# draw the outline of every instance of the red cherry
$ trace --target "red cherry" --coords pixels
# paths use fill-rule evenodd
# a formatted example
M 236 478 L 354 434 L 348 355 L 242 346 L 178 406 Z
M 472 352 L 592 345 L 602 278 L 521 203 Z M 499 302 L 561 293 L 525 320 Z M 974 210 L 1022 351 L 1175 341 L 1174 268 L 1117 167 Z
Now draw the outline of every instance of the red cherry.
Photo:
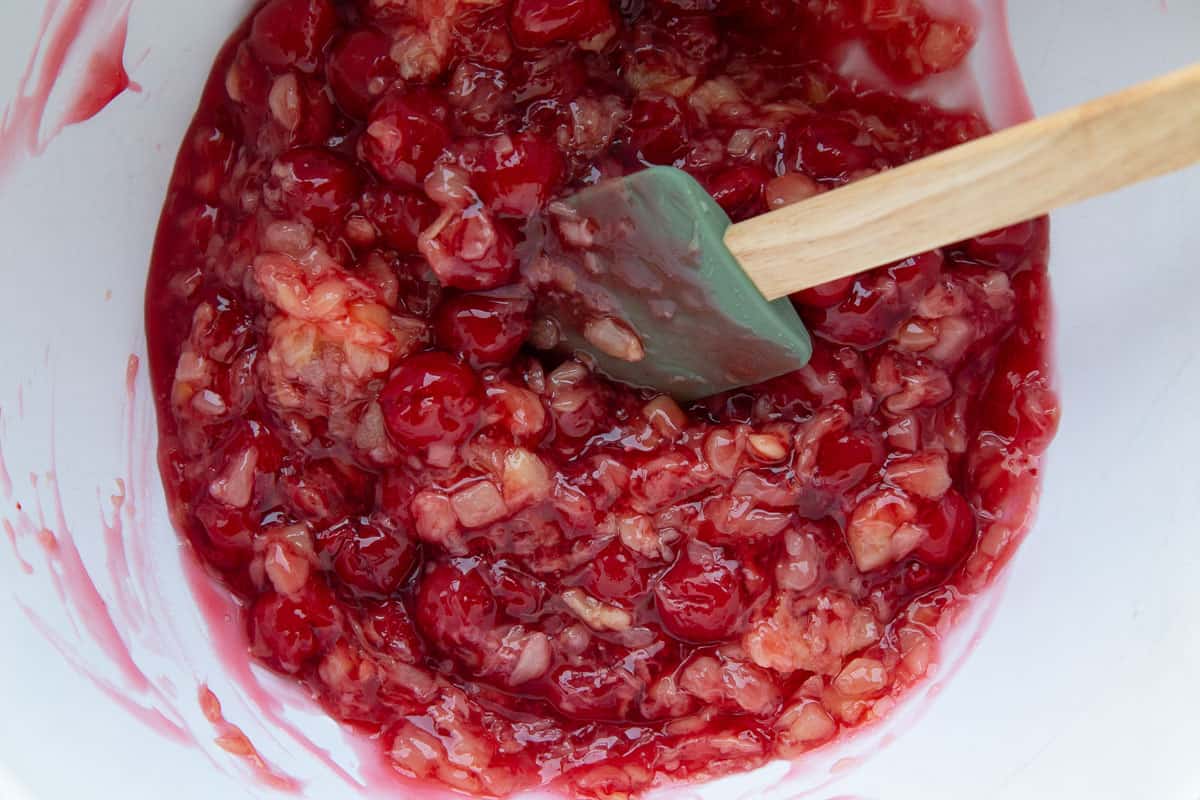
M 380 395 L 380 402 L 387 428 L 396 442 L 413 449 L 439 442 L 456 443 L 472 433 L 479 415 L 479 384 L 474 372 L 444 352 L 427 352 L 410 357 L 402 363 Z
M 547 50 L 535 59 L 519 59 L 512 65 L 510 83 L 515 92 L 514 97 L 516 102 L 523 103 L 535 100 L 560 100 L 567 103 L 582 92 L 587 82 L 587 71 L 578 52 L 567 49 Z M 530 109 L 530 113 L 547 104 L 535 102 Z M 562 109 L 558 103 L 549 103 L 556 109 Z M 552 131 L 546 135 L 553 135 Z
M 415 5 L 409 0 L 354 0 L 351 4 L 357 8 L 364 18 L 385 27 L 411 20 Z
M 425 259 L 418 254 L 405 256 L 399 260 L 395 267 L 399 285 L 398 307 L 406 313 L 424 319 L 429 319 L 434 312 L 443 294 L 442 288 Z
M 194 331 L 192 335 L 195 342 L 201 350 L 210 354 L 216 361 L 226 364 L 232 363 L 254 335 L 252 319 L 248 316 L 239 297 L 226 291 L 221 291 L 214 294 L 210 302 L 216 312 L 210 322 Z M 257 438 L 273 439 L 269 430 L 257 422 L 247 421 L 236 427 L 236 435 L 241 437 L 231 447 L 242 447 L 259 443 L 250 441 Z M 276 441 L 266 444 L 274 457 L 282 457 L 282 446 Z
M 411 528 L 412 520 L 411 503 L 420 488 L 406 470 L 398 469 L 389 469 L 382 477 L 378 507 L 381 512 Z
M 252 528 L 252 521 L 248 513 L 243 509 L 234 509 L 205 495 L 196 506 L 193 512 L 203 529 L 211 546 L 217 551 L 223 562 L 233 568 L 249 562 L 252 551 Z
M 933 588 L 945 577 L 944 571 L 921 560 L 909 559 L 904 562 L 900 570 L 892 575 L 880 587 L 890 602 L 900 605 L 907 602 L 909 598 Z
M 491 583 L 493 594 L 502 605 L 506 613 L 513 616 L 522 617 L 536 616 L 543 606 L 547 589 L 544 582 L 530 575 L 521 572 L 513 565 L 505 561 L 498 561 L 491 568 Z
M 940 274 L 944 259 L 939 252 L 922 254 L 860 276 L 856 280 L 857 284 L 841 303 L 830 307 L 803 306 L 804 318 L 814 331 L 835 342 L 863 347 L 874 346 L 893 336 L 899 325 L 912 316 L 916 302 Z
M 391 91 L 378 101 L 370 112 L 368 127 L 359 142 L 360 155 L 384 179 L 390 182 L 420 187 L 433 167 L 436 160 L 443 152 L 450 139 L 447 124 L 449 116 L 448 108 L 440 96 L 427 89 Z
M 513 47 L 507 22 L 505 4 L 495 4 L 490 8 L 485 5 L 463 11 L 461 6 L 454 26 L 455 49 L 465 61 L 471 61 L 498 67 L 507 65 L 512 61 Z
M 1026 363 L 1037 364 L 1034 368 L 1044 377 L 1049 376 L 1048 354 L 1044 342 L 1051 332 L 1053 320 L 1049 295 L 1049 275 L 1043 270 L 1029 270 L 1015 276 L 1012 281 L 1012 287 L 1016 297 L 1018 318 L 1027 329 L 1026 335 L 1033 341 L 1038 341 L 1042 345 L 1037 348 L 1031 348 Z M 1039 257 L 1044 260 L 1046 256 L 1044 250 Z
M 454 69 L 447 88 L 447 98 L 454 110 L 456 126 L 462 131 L 480 134 L 498 133 L 504 130 L 507 122 L 511 121 L 513 112 L 511 106 L 512 94 L 509 83 L 509 76 L 501 70 L 469 62 L 462 62 Z
M 271 429 L 258 420 L 252 419 L 246 421 L 245 427 L 248 443 L 254 446 L 258 453 L 257 466 L 258 470 L 265 473 L 272 473 L 280 469 L 285 455 L 284 445 Z
M 353 514 L 365 512 L 374 497 L 374 480 L 370 474 L 351 465 L 334 459 L 321 459 L 306 463 L 299 467 L 283 471 L 278 480 L 278 486 L 287 507 L 294 515 L 318 525 L 324 525 Z
M 438 214 L 437 207 L 424 197 L 417 194 L 380 186 L 370 189 L 363 196 L 364 212 L 375 225 L 386 244 L 403 254 L 414 254 L 418 252 L 418 238 L 421 232 L 432 224 Z
M 423 644 L 406 607 L 400 600 L 388 599 L 365 605 L 364 634 L 370 644 L 376 648 L 392 655 L 407 663 L 414 663 L 423 656 Z
M 687 153 L 689 135 L 687 119 L 677 100 L 671 96 L 640 96 L 632 105 L 630 127 L 630 144 L 637 158 L 648 164 L 673 164 Z
M 330 52 L 326 73 L 330 86 L 339 105 L 347 114 L 361 119 L 367 117 L 376 98 L 391 85 L 398 75 L 398 65 L 390 56 L 392 40 L 376 29 L 363 28 L 348 32 L 335 43 Z
M 832 281 L 800 292 L 793 295 L 793 299 L 801 304 L 817 308 L 826 309 L 838 305 L 848 296 L 856 281 L 854 275 Z
M 1030 256 L 1031 249 L 1043 240 L 1046 230 L 1044 218 L 1020 223 L 981 235 L 964 243 L 964 249 L 967 256 L 977 262 L 1011 272 L 1017 268 L 1021 262 Z
M 250 108 L 266 108 L 272 83 L 272 79 L 267 69 L 255 56 L 249 42 L 243 42 L 237 49 L 231 65 L 226 87 L 230 94 L 241 103 Z
M 984 395 L 979 417 L 980 429 L 1006 439 L 1027 454 L 1039 455 L 1047 449 L 1057 430 L 1060 414 L 1058 398 L 1050 383 L 1051 369 L 1045 332 L 1035 333 L 1027 328 L 1020 329 L 1001 346 L 990 384 Z M 1024 278 L 1040 273 L 1022 273 L 1015 282 L 1021 316 L 1036 314 L 1039 319 L 1023 321 L 1026 325 L 1036 329 L 1048 324 L 1040 311 L 1046 304 L 1044 277 L 1028 281 Z
M 677 3 L 683 11 L 698 11 L 702 13 L 686 13 L 670 19 L 670 35 L 676 50 L 690 61 L 700 64 L 709 64 L 722 56 L 723 48 L 718 24 L 712 16 L 703 13 L 707 0 L 686 0 L 682 3 Z M 690 4 L 692 9 L 686 8 Z
M 336 12 L 330 0 L 270 0 L 254 17 L 249 42 L 254 53 L 263 64 L 278 68 L 294 66 L 309 73 L 316 69 L 322 50 L 335 31 L 337 24 Z
M 515 276 L 514 237 L 507 224 L 485 208 L 472 207 L 459 211 L 447 211 L 435 225 L 420 238 L 419 247 L 443 286 L 467 290 L 483 290 L 496 288 L 510 283 Z
M 397 590 L 411 571 L 416 559 L 416 546 L 403 532 L 389 525 L 361 519 L 341 526 L 337 532 L 341 544 L 334 559 L 334 570 L 340 579 L 359 593 L 369 595 L 389 595 Z
M 721 4 L 721 9 L 724 13 L 733 15 L 739 24 L 756 31 L 771 32 L 788 27 L 789 3 L 785 0 L 725 0 Z
M 835 436 L 828 436 L 820 442 L 816 464 L 816 477 L 828 487 L 849 487 L 858 483 L 881 465 L 884 454 L 882 443 L 879 438 L 864 431 L 852 431 Z
M 560 713 L 571 719 L 622 722 L 627 722 L 628 708 L 632 703 L 637 690 L 624 669 L 616 669 L 606 664 L 592 665 L 585 662 L 579 666 L 571 665 L 560 668 L 553 673 L 548 688 L 548 699 Z
M 288 146 L 315 145 L 324 144 L 332 134 L 335 114 L 332 101 L 323 83 L 311 76 L 299 76 L 298 84 L 300 96 L 298 124 L 286 134 L 285 141 Z
M 953 565 L 964 555 L 974 536 L 976 528 L 976 521 L 972 510 L 960 493 L 952 489 L 935 505 L 929 506 L 919 517 L 918 521 L 929 533 L 913 552 L 913 556 L 931 565 L 945 567 Z
M 193 141 L 195 156 L 192 185 L 198 195 L 209 205 L 220 205 L 220 195 L 241 144 L 226 125 L 214 125 L 197 132 Z
M 320 652 L 323 638 L 336 622 L 333 611 L 334 597 L 322 583 L 310 582 L 299 595 L 286 596 L 271 592 L 259 596 L 251 607 L 248 622 L 253 654 L 266 660 L 281 671 L 297 673 Z
M 672 567 L 663 575 L 655 589 L 656 605 L 664 626 L 671 634 L 682 640 L 694 642 L 708 642 L 728 639 L 744 611 L 744 600 L 740 586 L 740 565 L 725 557 L 724 551 L 693 539 L 679 556 Z
M 587 590 L 589 594 L 604 600 L 630 605 L 646 590 L 645 578 L 635 556 L 619 542 L 613 542 L 576 573 L 579 584 Z
M 932 20 L 927 13 L 921 11 L 895 21 L 873 32 L 867 39 L 868 50 L 879 66 L 894 80 L 901 83 L 909 83 L 958 67 L 969 52 L 974 42 L 974 31 L 969 25 Z
M 445 300 L 439 307 L 435 317 L 435 328 L 438 345 L 450 351 L 461 354 L 474 367 L 502 365 L 511 361 L 527 337 L 532 326 L 531 302 L 522 298 L 507 298 L 482 295 L 464 294 Z
M 842 179 L 859 170 L 872 167 L 879 154 L 870 143 L 869 137 L 855 122 L 835 117 L 820 117 L 807 122 L 798 130 L 793 132 L 789 137 L 793 142 L 792 161 L 794 171 L 806 173 L 818 179 Z
M 350 206 L 358 196 L 361 177 L 355 165 L 326 149 L 317 147 L 303 147 L 286 152 L 277 159 L 272 169 L 273 183 L 278 187 L 282 206 L 289 214 L 304 216 L 321 227 L 340 224 Z
M 510 18 L 514 40 L 522 47 L 540 47 L 559 41 L 581 40 L 602 32 L 615 24 L 609 0 L 516 0 L 513 5 Z
M 766 169 L 753 165 L 738 165 L 722 171 L 709 181 L 707 189 L 714 199 L 734 221 L 748 218 L 766 210 L 764 188 L 772 176 Z
M 210 441 L 213 446 L 213 453 L 210 458 L 210 465 L 219 470 L 241 461 L 252 449 L 255 454 L 252 481 L 252 499 L 262 497 L 265 487 L 264 482 L 259 480 L 260 477 L 267 477 L 279 470 L 283 461 L 284 449 L 278 438 L 265 425 L 254 419 L 243 419 L 237 423 L 223 441 L 218 444 Z
M 527 216 L 549 202 L 565 177 L 563 158 L 557 147 L 534 133 L 523 133 L 513 137 L 499 136 L 488 141 L 480 165 L 482 170 L 478 180 L 478 187 L 482 196 L 498 213 L 522 216 Z
M 888 339 L 903 320 L 899 315 L 890 312 L 889 306 L 878 292 L 853 292 L 840 304 L 827 308 L 802 309 L 804 318 L 814 332 L 834 342 L 862 347 L 874 346 Z
M 496 627 L 498 610 L 495 598 L 481 573 L 478 558 L 457 558 L 432 564 L 420 579 L 417 595 L 416 621 L 423 634 L 445 651 L 469 663 L 476 663 L 479 658 L 479 646 L 488 632 Z

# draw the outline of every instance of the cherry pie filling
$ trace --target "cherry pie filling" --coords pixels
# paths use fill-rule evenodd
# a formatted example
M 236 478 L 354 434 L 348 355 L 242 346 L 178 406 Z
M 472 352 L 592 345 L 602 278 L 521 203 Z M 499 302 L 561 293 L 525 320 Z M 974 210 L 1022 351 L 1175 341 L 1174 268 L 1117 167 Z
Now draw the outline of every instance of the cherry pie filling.
M 920 104 L 841 78 L 832 65 L 858 47 L 896 84 L 957 68 L 974 42 L 969 24 L 935 18 L 915 0 L 271 0 L 260 6 L 221 53 L 171 180 L 148 287 L 147 324 L 161 426 L 160 463 L 175 519 L 200 560 L 241 599 L 252 656 L 303 683 L 334 717 L 375 739 L 396 772 L 472 793 L 499 795 L 551 782 L 583 795 L 622 796 L 668 780 L 707 778 L 802 754 L 883 716 L 938 663 L 938 643 L 963 600 L 987 585 L 1027 528 L 1058 410 L 1048 362 L 1047 227 L 1032 221 L 802 293 L 793 298 L 816 342 L 810 366 L 764 384 L 689 404 L 612 382 L 557 348 L 557 327 L 540 313 L 524 242 L 529 221 L 557 197 L 652 164 L 675 164 L 697 177 L 735 220 L 749 217 L 985 134 L 980 116 Z

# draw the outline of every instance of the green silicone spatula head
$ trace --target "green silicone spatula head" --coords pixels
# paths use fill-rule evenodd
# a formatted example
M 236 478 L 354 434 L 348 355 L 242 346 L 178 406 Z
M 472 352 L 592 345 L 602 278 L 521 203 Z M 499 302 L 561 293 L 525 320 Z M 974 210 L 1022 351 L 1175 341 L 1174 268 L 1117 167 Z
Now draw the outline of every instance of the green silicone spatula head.
M 804 366 L 811 355 L 810 339 L 786 298 L 789 294 L 994 230 L 1200 161 L 1200 65 L 1195 65 L 1110 96 L 987 136 L 734 225 L 697 182 L 676 168 L 657 167 L 591 188 L 549 207 L 548 223 L 558 238 L 530 236 L 526 271 L 568 346 L 592 355 L 598 367 L 614 378 L 691 399 L 767 379 Z
M 697 399 L 740 386 L 753 384 L 804 367 L 813 353 L 809 336 L 789 299 L 767 302 L 722 242 L 731 220 L 700 184 L 682 170 L 656 166 L 621 179 L 606 181 L 551 206 L 549 217 L 567 248 L 533 267 L 534 280 L 544 288 L 545 312 L 559 323 L 565 348 L 587 353 L 603 373 L 616 380 L 661 390 L 681 400 Z

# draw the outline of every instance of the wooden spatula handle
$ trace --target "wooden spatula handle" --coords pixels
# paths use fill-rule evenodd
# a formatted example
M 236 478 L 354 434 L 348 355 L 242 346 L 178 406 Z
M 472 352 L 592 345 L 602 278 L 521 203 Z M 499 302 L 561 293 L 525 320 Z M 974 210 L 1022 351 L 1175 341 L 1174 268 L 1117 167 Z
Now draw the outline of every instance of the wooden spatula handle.
M 730 227 L 724 241 L 760 289 L 770 300 L 1018 222 L 1200 161 L 1200 64 L 1101 99 L 991 135 Z

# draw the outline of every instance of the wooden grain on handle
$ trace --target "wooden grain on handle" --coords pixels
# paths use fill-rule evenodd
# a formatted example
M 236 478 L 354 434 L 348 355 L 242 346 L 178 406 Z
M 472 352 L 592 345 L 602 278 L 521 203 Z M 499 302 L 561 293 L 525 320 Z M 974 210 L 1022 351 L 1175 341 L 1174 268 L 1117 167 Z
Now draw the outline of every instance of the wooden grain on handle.
M 1200 161 L 1200 64 L 1107 97 L 991 135 L 728 228 L 725 243 L 769 300 L 1015 223 Z

